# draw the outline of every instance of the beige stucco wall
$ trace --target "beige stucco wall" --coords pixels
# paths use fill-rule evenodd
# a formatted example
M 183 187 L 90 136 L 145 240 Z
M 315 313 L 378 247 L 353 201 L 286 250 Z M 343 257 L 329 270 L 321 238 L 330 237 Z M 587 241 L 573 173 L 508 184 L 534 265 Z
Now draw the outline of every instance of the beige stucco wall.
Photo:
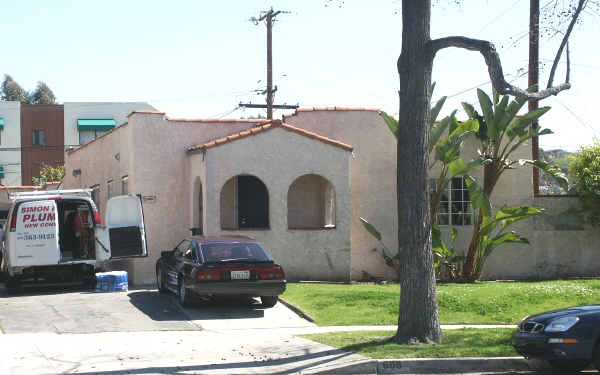
M 5 149 L 8 148 L 15 148 L 15 151 L 2 151 L 0 154 L 0 166 L 4 166 L 4 172 L 5 176 L 1 181 L 2 185 L 9 186 L 21 185 L 21 123 L 20 102 L 14 101 L 0 101 L 0 116 L 4 121 L 4 128 L 0 133 L 0 147 Z
M 354 149 L 351 161 L 350 182 L 352 195 L 351 200 L 352 207 L 351 216 L 351 279 L 362 279 L 364 270 L 372 275 L 388 278 L 395 278 L 394 271 L 385 265 L 380 254 L 372 250 L 381 247 L 364 228 L 358 218 L 363 217 L 373 224 L 383 234 L 383 241 L 393 252 L 397 252 L 397 215 L 396 192 L 396 142 L 388 127 L 376 111 L 366 110 L 367 111 L 353 110 L 351 111 L 301 111 L 293 116 L 285 117 L 285 122 L 352 145 Z
M 79 132 L 77 126 L 77 119 L 113 119 L 119 125 L 127 121 L 127 116 L 136 110 L 155 110 L 155 108 L 144 102 L 64 102 L 64 144 L 68 146 L 79 145 Z
M 192 181 L 199 175 L 205 174 L 203 182 L 204 200 L 204 233 L 209 234 L 226 234 L 247 235 L 260 241 L 274 258 L 283 266 L 289 279 L 328 280 L 349 280 L 350 258 L 350 220 L 351 204 L 349 182 L 349 164 L 351 155 L 349 151 L 279 128 L 271 130 L 206 150 L 205 154 L 201 153 L 190 155 L 190 176 L 187 180 Z M 328 180 L 335 187 L 337 226 L 332 229 L 293 230 L 287 227 L 287 196 L 289 188 L 293 181 L 304 174 L 317 174 Z M 269 195 L 269 216 L 270 228 L 263 230 L 222 230 L 220 222 L 220 198 L 222 189 L 227 181 L 237 175 L 251 175 L 257 177 L 266 185 Z
M 182 237 L 190 235 L 193 219 L 192 207 L 190 201 L 193 182 L 188 180 L 187 160 L 185 151 L 187 147 L 242 130 L 254 125 L 254 123 L 241 120 L 240 122 L 198 122 L 170 121 L 162 114 L 133 113 L 129 118 L 127 125 L 120 127 L 73 152 L 66 153 L 66 169 L 65 188 L 87 188 L 99 183 L 101 200 L 100 209 L 102 215 L 106 203 L 107 181 L 111 179 L 116 182 L 119 190 L 122 176 L 129 176 L 129 193 L 144 195 L 144 209 L 149 256 L 146 258 L 120 262 L 112 268 L 128 269 L 132 284 L 149 284 L 155 282 L 154 265 L 162 250 L 172 249 Z M 81 169 L 81 175 L 77 177 L 72 176 L 73 169 Z M 115 158 L 119 153 L 119 160 Z
M 326 208 L 326 197 L 328 182 L 318 175 L 305 175 L 295 180 L 290 186 L 288 190 L 287 211 L 287 215 L 288 225 L 293 228 L 317 228 L 325 226 Z

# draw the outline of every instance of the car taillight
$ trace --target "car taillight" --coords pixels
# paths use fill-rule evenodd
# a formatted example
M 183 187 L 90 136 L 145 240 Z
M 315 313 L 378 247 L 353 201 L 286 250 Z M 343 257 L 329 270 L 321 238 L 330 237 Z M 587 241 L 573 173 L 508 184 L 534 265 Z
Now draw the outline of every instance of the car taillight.
M 10 228 L 10 232 L 15 232 L 16 230 L 17 216 L 15 215 L 14 214 L 11 218 Z
M 220 272 L 218 271 L 203 270 L 199 270 L 196 275 L 196 280 L 203 281 L 207 281 L 220 280 L 221 278 Z
M 275 267 L 263 269 L 259 270 L 258 274 L 260 279 L 283 279 L 284 277 L 284 273 L 282 268 L 278 266 L 279 267 Z
M 96 225 L 100 225 L 102 224 L 100 215 L 98 211 L 94 211 L 93 214 Z

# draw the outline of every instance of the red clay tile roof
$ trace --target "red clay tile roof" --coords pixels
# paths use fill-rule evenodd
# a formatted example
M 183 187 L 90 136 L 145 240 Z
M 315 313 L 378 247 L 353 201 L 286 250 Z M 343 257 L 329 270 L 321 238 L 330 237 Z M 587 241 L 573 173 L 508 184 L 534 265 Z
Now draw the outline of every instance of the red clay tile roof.
M 312 132 L 286 124 L 280 120 L 273 120 L 268 123 L 257 127 L 247 129 L 238 133 L 224 137 L 202 144 L 189 147 L 187 151 L 190 152 L 199 150 L 203 150 L 221 145 L 239 139 L 244 138 L 273 129 L 279 128 L 299 134 L 349 151 L 354 150 L 351 146 L 333 139 L 328 138 Z
M 40 186 L 0 186 L 0 190 L 19 189 L 24 189 L 39 190 L 43 188 Z
M 364 111 L 379 112 L 380 110 L 381 109 L 373 108 L 360 108 L 344 107 L 340 107 L 334 106 L 336 107 L 320 107 L 304 108 L 300 108 L 296 109 L 296 112 L 301 112 L 322 111 Z
M 263 123 L 267 123 L 271 121 L 267 119 L 195 119 L 175 118 L 173 119 L 168 117 L 167 121 L 178 122 L 187 122 L 210 123 Z
M 145 114 L 153 114 L 164 115 L 167 113 L 163 112 L 150 110 L 135 110 L 129 114 L 128 117 L 136 113 Z

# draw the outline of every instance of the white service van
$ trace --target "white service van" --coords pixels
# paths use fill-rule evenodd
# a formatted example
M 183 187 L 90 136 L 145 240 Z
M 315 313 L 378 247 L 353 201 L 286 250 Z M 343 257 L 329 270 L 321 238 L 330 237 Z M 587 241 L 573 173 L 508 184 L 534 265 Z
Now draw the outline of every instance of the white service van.
M 11 195 L 12 202 L 5 227 L 5 245 L 1 270 L 5 273 L 9 292 L 19 287 L 22 282 L 33 281 L 49 284 L 78 281 L 93 281 L 95 272 L 104 270 L 111 259 L 118 259 L 147 256 L 147 250 L 141 197 L 134 195 L 113 196 L 107 203 L 104 226 L 91 196 L 91 189 L 76 189 L 18 193 Z

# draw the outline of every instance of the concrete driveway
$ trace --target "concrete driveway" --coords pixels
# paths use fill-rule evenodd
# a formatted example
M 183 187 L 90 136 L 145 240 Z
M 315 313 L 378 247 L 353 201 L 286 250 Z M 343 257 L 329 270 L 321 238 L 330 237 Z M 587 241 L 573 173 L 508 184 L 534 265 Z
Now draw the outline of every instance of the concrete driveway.
M 258 302 L 229 300 L 212 303 L 200 302 L 192 308 L 181 309 L 174 295 L 161 294 L 152 289 L 137 289 L 127 292 L 99 293 L 83 290 L 54 291 L 37 288 L 15 296 L 7 296 L 0 285 L 0 374 L 36 375 L 59 374 L 113 375 L 130 374 L 254 374 L 325 373 L 366 361 L 365 357 L 345 352 L 295 336 L 290 331 L 314 329 L 314 325 L 299 317 L 280 303 L 269 309 L 263 309 Z
M 46 288 L 27 289 L 19 295 L 8 296 L 0 286 L 0 330 L 5 333 L 36 333 L 40 332 L 73 333 L 164 331 L 225 330 L 236 329 L 311 327 L 313 324 L 301 318 L 280 303 L 269 309 L 264 309 L 257 300 L 239 300 L 199 301 L 191 308 L 182 308 L 173 294 L 161 294 L 153 289 L 135 289 L 127 292 L 97 293 L 92 291 L 72 288 L 66 291 L 58 291 Z

